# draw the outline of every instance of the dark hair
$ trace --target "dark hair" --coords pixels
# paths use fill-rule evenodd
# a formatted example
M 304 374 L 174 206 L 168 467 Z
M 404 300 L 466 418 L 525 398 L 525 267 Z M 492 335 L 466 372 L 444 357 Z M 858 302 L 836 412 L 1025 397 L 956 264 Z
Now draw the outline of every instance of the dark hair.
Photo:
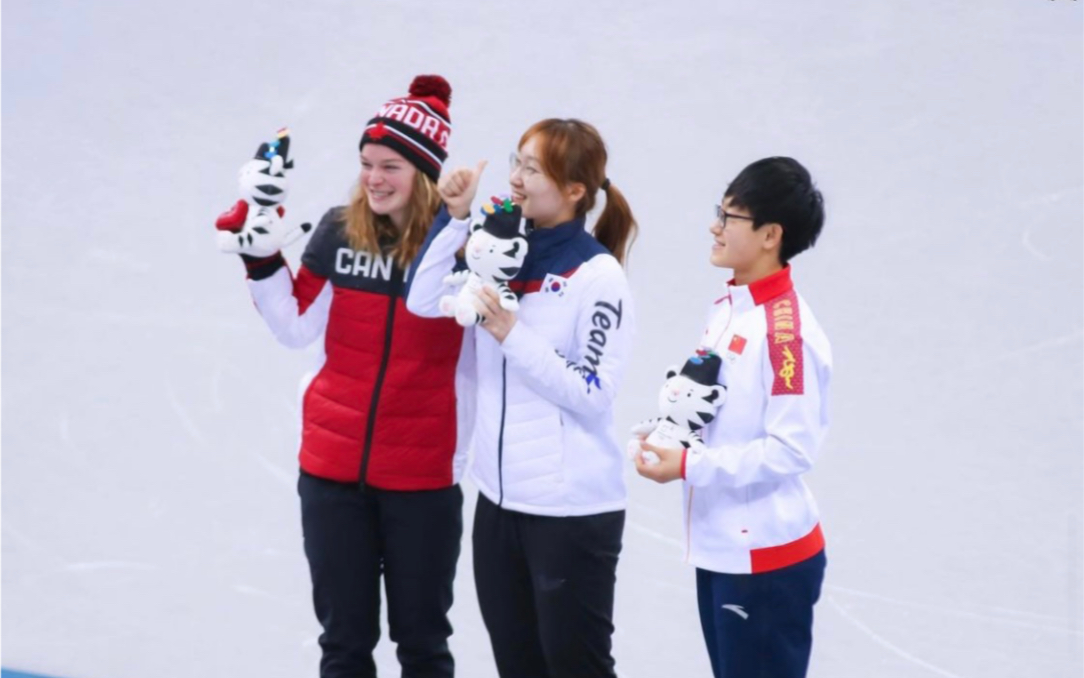
M 594 227 L 594 237 L 623 264 L 637 232 L 637 225 L 630 208 L 622 192 L 606 179 L 607 152 L 605 144 L 596 128 L 588 123 L 575 119 L 546 119 L 532 125 L 521 137 L 518 147 L 522 147 L 532 137 L 538 136 L 537 147 L 543 172 L 562 188 L 572 183 L 581 183 L 585 188 L 585 193 L 576 206 L 576 217 L 585 216 L 595 206 L 598 190 L 605 191 L 606 204 Z
M 791 258 L 813 246 L 821 233 L 824 221 L 823 196 L 813 183 L 810 173 L 797 161 L 788 157 L 771 157 L 754 162 L 741 171 L 726 189 L 724 199 L 729 198 L 732 205 L 748 210 L 754 219 L 753 228 L 758 229 L 766 224 L 777 223 L 782 227 L 782 239 L 779 255 L 781 263 L 786 264 Z

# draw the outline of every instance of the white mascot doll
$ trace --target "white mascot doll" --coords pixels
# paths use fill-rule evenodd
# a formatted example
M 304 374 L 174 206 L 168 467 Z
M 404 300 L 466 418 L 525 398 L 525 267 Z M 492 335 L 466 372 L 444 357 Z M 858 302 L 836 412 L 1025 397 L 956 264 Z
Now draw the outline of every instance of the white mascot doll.
M 519 273 L 527 253 L 527 226 L 522 217 L 521 209 L 509 199 L 492 198 L 492 204 L 483 205 L 484 221 L 473 223 L 464 251 L 467 269 L 454 272 L 444 279 L 444 284 L 459 288 L 456 294 L 443 296 L 440 301 L 440 310 L 444 316 L 455 317 L 460 326 L 469 327 L 485 321 L 477 312 L 475 301 L 483 286 L 497 291 L 501 307 L 512 312 L 519 309 L 518 299 L 506 283 Z
M 285 211 L 282 205 L 287 195 L 288 185 L 285 171 L 293 168 L 293 161 L 289 159 L 289 129 L 284 128 L 278 131 L 275 141 L 261 143 L 254 158 L 243 165 L 239 174 L 239 181 L 241 198 L 232 208 L 217 219 L 218 247 L 223 252 L 262 258 L 272 256 L 311 230 L 311 224 L 306 223 L 294 228 L 287 228 L 282 218 Z
M 714 352 L 701 350 L 686 362 L 680 373 L 673 367 L 667 371 L 667 377 L 659 396 L 660 417 L 646 420 L 633 427 L 633 433 L 639 436 L 649 432 L 645 442 L 658 447 L 667 448 L 688 448 L 699 439 L 698 431 L 712 421 L 725 400 L 726 389 L 717 382 L 722 361 Z M 639 437 L 635 437 L 628 442 L 627 453 L 633 461 L 639 454 L 647 465 L 659 464 L 658 456 L 654 452 L 641 450 Z

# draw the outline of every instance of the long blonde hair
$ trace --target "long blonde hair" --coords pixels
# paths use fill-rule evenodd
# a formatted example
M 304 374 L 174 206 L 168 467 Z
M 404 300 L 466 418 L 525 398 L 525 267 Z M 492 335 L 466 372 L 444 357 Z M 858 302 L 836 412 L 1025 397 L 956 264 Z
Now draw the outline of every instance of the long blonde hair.
M 354 250 L 375 253 L 385 251 L 391 254 L 398 265 L 403 268 L 409 265 L 417 255 L 440 206 L 441 201 L 434 182 L 423 172 L 416 170 L 405 222 L 400 232 L 388 216 L 375 214 L 370 207 L 367 195 L 362 184 L 358 181 L 352 193 L 350 202 L 344 209 L 345 220 L 344 231 L 348 243 Z

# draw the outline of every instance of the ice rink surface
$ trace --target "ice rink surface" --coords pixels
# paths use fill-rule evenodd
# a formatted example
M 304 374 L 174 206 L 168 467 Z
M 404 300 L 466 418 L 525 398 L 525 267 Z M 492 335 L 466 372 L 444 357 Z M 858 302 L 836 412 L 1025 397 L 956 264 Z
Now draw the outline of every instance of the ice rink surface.
M 627 195 L 642 228 L 629 268 L 640 320 L 635 358 L 617 405 L 618 431 L 651 414 L 664 371 L 696 345 L 705 311 L 728 277 L 707 264 L 712 206 L 741 167 L 765 155 L 793 155 L 809 167 L 825 193 L 829 220 L 819 246 L 795 260 L 796 282 L 834 343 L 833 430 L 809 481 L 821 505 L 830 565 L 817 615 L 811 677 L 1076 678 L 1082 674 L 1082 350 L 1084 346 L 1084 47 L 1084 3 L 1068 0 L 739 2 L 210 2 L 9 0 L 2 31 L 3 157 L 2 659 L 5 667 L 75 678 L 314 677 L 319 655 L 296 497 L 297 382 L 314 355 L 280 348 L 252 307 L 239 263 L 215 250 L 212 220 L 236 199 L 236 170 L 280 125 L 292 127 L 296 162 L 287 216 L 311 221 L 344 199 L 357 174 L 357 143 L 366 120 L 419 73 L 441 73 L 453 84 L 451 165 L 490 160 L 482 192 L 505 189 L 505 159 L 525 127 L 543 117 L 581 117 L 599 126 L 611 149 L 610 179 Z M 693 571 L 681 562 L 680 487 L 651 485 L 628 470 L 630 506 L 617 587 L 615 653 L 622 678 L 710 675 L 696 612 Z M 472 588 L 470 540 L 465 540 L 453 618 L 459 675 L 475 678 L 497 675 Z M 393 647 L 385 638 L 378 656 L 382 676 L 399 675 Z M 468 486 L 468 525 L 477 492 Z

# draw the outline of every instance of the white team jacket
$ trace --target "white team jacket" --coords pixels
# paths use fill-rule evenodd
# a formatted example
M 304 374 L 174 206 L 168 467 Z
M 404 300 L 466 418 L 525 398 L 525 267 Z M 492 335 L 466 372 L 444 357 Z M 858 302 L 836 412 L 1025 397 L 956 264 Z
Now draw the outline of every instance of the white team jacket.
M 625 458 L 614 431 L 612 404 L 630 356 L 634 329 L 631 298 L 624 272 L 618 261 L 585 230 L 583 218 L 549 229 L 537 229 L 528 236 L 529 250 L 522 271 L 508 286 L 521 295 L 516 324 L 501 345 L 483 328 L 468 332 L 463 350 L 474 334 L 477 397 L 471 451 L 471 477 L 485 496 L 505 509 L 546 516 L 580 516 L 624 509 L 627 500 L 622 468 Z M 407 298 L 407 309 L 420 316 L 437 316 L 440 296 L 452 293 L 442 280 L 453 268 L 456 253 L 467 241 L 469 221 L 451 219 L 442 210 L 415 264 Z
M 687 450 L 683 462 L 687 562 L 703 569 L 725 573 L 754 573 L 778 569 L 816 555 L 824 546 L 817 506 L 801 475 L 811 468 L 828 430 L 828 391 L 832 361 L 829 341 L 806 304 L 793 288 L 789 268 L 747 286 L 729 285 L 727 295 L 715 303 L 700 345 L 722 355 L 720 382 L 728 388 L 727 398 L 717 418 L 703 431 L 704 448 Z

